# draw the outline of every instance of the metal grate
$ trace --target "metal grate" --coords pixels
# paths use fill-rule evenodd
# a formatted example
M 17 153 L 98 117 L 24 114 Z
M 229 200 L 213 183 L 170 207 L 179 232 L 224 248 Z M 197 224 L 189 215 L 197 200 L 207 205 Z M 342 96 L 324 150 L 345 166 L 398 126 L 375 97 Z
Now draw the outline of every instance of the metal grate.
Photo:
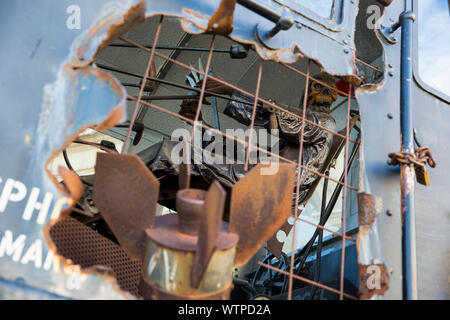
M 138 297 L 138 283 L 141 275 L 142 263 L 130 259 L 123 249 L 119 246 L 80 222 L 73 218 L 68 217 L 65 219 L 57 222 L 50 230 L 50 236 L 57 249 L 57 254 L 61 255 L 79 265 L 84 269 L 95 266 L 105 266 L 110 268 L 113 272 L 121 289 L 127 291 Z
M 347 106 L 346 129 L 342 132 L 336 132 L 310 121 L 305 117 L 309 83 L 313 80 L 333 90 L 328 84 L 313 78 L 310 74 L 311 61 L 308 60 L 306 73 L 301 71 L 290 65 L 283 63 L 279 64 L 287 70 L 295 73 L 300 77 L 305 77 L 306 81 L 302 117 L 271 101 L 260 97 L 259 92 L 263 70 L 263 61 L 260 57 L 257 80 L 255 84 L 255 92 L 251 93 L 208 73 L 213 58 L 214 46 L 216 36 L 212 35 L 205 71 L 194 68 L 161 53 L 156 49 L 164 17 L 160 18 L 151 49 L 138 43 L 122 37 L 120 39 L 130 45 L 149 53 L 149 58 L 144 75 L 128 72 L 123 73 L 142 79 L 138 97 L 128 96 L 128 100 L 136 101 L 122 150 L 124 154 L 130 142 L 131 133 L 140 106 L 148 107 L 184 121 L 193 125 L 191 135 L 193 135 L 198 126 L 216 133 L 246 146 L 245 168 L 248 168 L 250 152 L 256 150 L 297 166 L 296 193 L 300 192 L 300 180 L 303 169 L 309 171 L 323 178 L 342 186 L 343 190 L 342 213 L 346 212 L 348 192 L 357 192 L 358 188 L 348 184 L 348 172 L 349 146 L 352 142 L 356 151 L 360 142 L 350 138 L 350 118 L 351 102 L 353 98 L 351 85 L 346 92 L 337 90 L 341 96 L 346 97 Z M 300 144 L 297 162 L 272 153 L 260 147 L 252 145 L 251 134 L 248 142 L 226 134 L 226 133 L 198 122 L 205 93 L 206 82 L 209 77 L 222 84 L 254 99 L 252 117 L 249 130 L 254 130 L 256 106 L 260 102 L 286 113 L 320 129 L 330 132 L 344 142 L 344 168 L 341 181 L 334 179 L 325 174 L 302 165 L 303 143 Z M 136 292 L 136 284 L 139 276 L 141 265 L 131 262 L 122 250 L 94 232 L 71 220 L 61 222 L 51 232 L 59 252 L 67 256 L 73 256 L 74 263 L 79 263 L 85 266 L 96 264 L 110 265 L 115 270 L 119 283 L 130 292 Z M 194 119 L 188 118 L 166 109 L 162 106 L 143 100 L 144 88 L 149 77 L 151 66 L 155 56 L 159 57 L 174 64 L 203 76 L 202 84 L 199 93 L 199 101 Z M 346 214 L 342 214 L 342 233 L 336 232 L 327 228 L 322 224 L 313 223 L 301 217 L 301 211 L 297 210 L 299 203 L 296 195 L 296 205 L 292 213 L 293 219 L 313 225 L 319 230 L 326 230 L 341 238 L 342 243 L 340 269 L 340 281 L 338 290 L 295 273 L 295 266 L 299 261 L 293 250 L 289 259 L 288 267 L 284 270 L 262 262 L 258 262 L 261 266 L 287 276 L 287 298 L 292 300 L 293 283 L 295 279 L 338 294 L 339 298 L 358 299 L 344 291 L 344 268 L 346 241 L 357 241 L 346 233 Z M 296 222 L 294 223 L 292 248 L 295 249 Z M 304 138 L 304 126 L 302 126 L 300 137 L 302 143 Z M 108 70 L 120 72 L 112 67 L 103 67 Z M 81 243 L 75 247 L 73 243 Z

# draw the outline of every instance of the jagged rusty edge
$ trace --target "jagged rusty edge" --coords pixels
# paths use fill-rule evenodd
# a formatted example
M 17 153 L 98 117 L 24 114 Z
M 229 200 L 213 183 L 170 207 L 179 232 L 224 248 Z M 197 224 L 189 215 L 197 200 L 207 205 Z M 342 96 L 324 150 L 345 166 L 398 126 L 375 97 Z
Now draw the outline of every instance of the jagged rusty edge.
M 363 277 L 364 270 L 366 270 L 369 265 L 363 263 L 363 254 L 366 258 L 371 252 L 360 252 L 363 250 L 362 243 L 368 241 L 369 236 L 368 232 L 364 232 L 359 228 L 356 240 L 356 247 L 358 262 L 358 275 L 360 284 Z M 364 124 L 365 120 L 360 113 L 360 128 L 361 132 L 360 137 L 360 148 L 359 152 L 360 154 L 359 159 L 360 169 L 358 187 L 359 190 L 363 190 L 365 167 L 364 144 Z M 354 99 L 360 107 L 359 96 L 361 95 L 368 94 L 372 94 L 382 89 L 387 81 L 384 71 L 382 80 L 380 82 L 376 83 L 365 84 L 355 89 Z M 375 24 L 374 33 L 383 51 L 383 61 L 384 65 L 382 70 L 386 70 L 386 50 L 381 36 L 378 31 L 378 27 L 383 20 L 386 14 L 386 7 L 385 7 L 380 17 L 376 20 Z M 360 299 L 370 299 L 373 295 L 368 296 L 359 288 Z M 379 234 L 376 222 L 375 220 L 370 229 L 375 233 Z M 389 284 L 383 292 L 380 291 L 373 294 L 379 295 L 383 295 L 389 290 Z M 373 244 L 378 248 L 379 243 Z M 373 264 L 378 261 L 371 260 Z M 391 271 L 391 268 L 387 269 Z
M 390 5 L 393 1 L 394 0 L 377 0 L 380 4 L 386 7 Z
M 102 50 L 115 39 L 128 31 L 145 20 L 146 3 L 145 0 L 136 0 L 137 4 L 130 7 L 131 3 L 136 1 L 130 0 L 115 2 L 114 5 L 121 7 L 108 8 L 99 14 L 108 18 L 105 20 L 100 20 L 96 22 L 78 38 L 74 42 L 71 51 L 72 56 L 71 58 L 73 66 L 80 67 L 89 65 Z M 100 39 L 95 38 L 100 36 Z
M 233 16 L 237 0 L 229 0 L 227 1 L 221 1 L 221 2 L 218 8 L 211 17 L 208 22 L 207 31 L 212 33 L 216 33 L 224 35 L 228 35 L 232 32 L 233 28 Z
M 372 298 L 375 295 L 384 295 L 389 288 L 389 274 L 388 267 L 377 259 L 372 259 L 371 264 L 365 264 L 362 260 L 361 251 L 362 243 L 368 241 L 370 231 L 371 232 L 377 232 L 376 220 L 383 207 L 381 198 L 372 195 L 367 193 L 360 192 L 357 194 L 358 204 L 358 214 L 359 228 L 356 241 L 356 247 L 358 259 L 358 266 L 359 288 L 358 292 L 360 299 L 364 300 Z M 380 282 L 380 288 L 367 288 L 368 281 L 371 276 L 368 272 L 369 267 L 379 268 L 380 272 L 380 279 L 377 280 Z
M 105 78 L 110 80 L 110 86 L 122 95 L 121 100 L 117 106 L 111 110 L 107 118 L 98 124 L 94 123 L 80 128 L 68 139 L 67 139 L 62 147 L 54 152 L 46 162 L 44 168 L 49 178 L 60 192 L 65 196 L 69 196 L 67 208 L 62 210 L 59 218 L 49 220 L 43 227 L 43 234 L 45 241 L 48 246 L 50 251 L 54 253 L 54 258 L 65 270 L 69 267 L 75 266 L 80 268 L 80 274 L 85 275 L 97 275 L 104 278 L 113 288 L 114 290 L 126 299 L 135 299 L 136 297 L 127 292 L 121 290 L 114 276 L 105 271 L 105 267 L 95 266 L 87 269 L 83 269 L 78 265 L 73 265 L 70 259 L 66 259 L 62 256 L 58 255 L 56 250 L 56 246 L 51 239 L 49 231 L 60 219 L 65 219 L 77 201 L 61 187 L 56 179 L 48 168 L 49 163 L 64 149 L 82 132 L 88 128 L 93 128 L 97 130 L 105 130 L 115 125 L 121 121 L 124 115 L 122 111 L 126 104 L 126 90 L 114 76 L 97 68 L 89 67 L 88 65 L 108 42 L 114 38 L 126 32 L 137 24 L 145 20 L 145 16 L 146 4 L 144 0 L 139 0 L 138 4 L 125 12 L 123 16 L 123 21 L 116 25 L 112 24 L 107 30 L 107 34 L 99 45 L 94 55 L 88 61 L 81 59 L 75 55 L 66 63 L 60 68 L 60 72 L 64 72 L 75 77 L 76 74 L 81 72 L 98 72 L 98 78 L 106 81 Z M 76 44 L 82 42 L 82 38 L 88 35 L 83 34 L 73 42 L 72 51 L 76 53 L 78 49 Z M 127 25 L 127 19 L 133 18 L 134 22 Z M 138 19 L 131 13 L 136 12 Z M 83 70 L 75 68 L 84 66 Z
M 210 26 L 215 24 L 218 19 L 232 23 L 235 6 L 235 4 L 231 7 L 232 4 L 226 4 L 229 2 L 233 3 L 237 0 L 222 0 L 214 14 L 208 16 L 195 10 L 184 8 L 183 11 L 184 15 L 171 13 L 159 12 L 153 12 L 150 14 L 146 13 L 146 18 L 150 18 L 154 16 L 161 15 L 169 17 L 174 17 L 179 19 L 183 31 L 192 34 L 212 33 L 225 36 L 236 42 L 247 45 L 254 45 L 255 50 L 262 60 L 277 62 L 284 62 L 289 64 L 293 64 L 304 58 L 312 60 L 321 70 L 350 83 L 356 86 L 360 85 L 362 81 L 357 75 L 357 70 L 355 56 L 353 51 L 351 64 L 354 74 L 337 74 L 325 69 L 318 58 L 311 57 L 305 54 L 299 46 L 295 43 L 289 48 L 275 50 L 267 49 L 262 49 L 261 45 L 255 40 L 246 40 L 232 36 L 233 25 L 222 24 L 215 30 L 211 30 Z M 281 56 L 284 54 L 290 54 L 291 58 L 284 60 Z M 201 24 L 193 18 L 202 20 L 208 23 Z M 358 13 L 358 6 L 354 16 L 356 17 Z
M 362 192 L 357 193 L 358 207 L 358 217 L 360 232 L 362 236 L 366 236 L 369 231 L 383 207 L 382 199 L 373 195 Z

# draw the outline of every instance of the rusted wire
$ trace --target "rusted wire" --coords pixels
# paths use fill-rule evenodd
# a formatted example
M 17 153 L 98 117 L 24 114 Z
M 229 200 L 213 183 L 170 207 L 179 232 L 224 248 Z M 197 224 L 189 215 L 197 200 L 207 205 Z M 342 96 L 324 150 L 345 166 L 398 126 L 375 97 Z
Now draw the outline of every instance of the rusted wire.
M 300 217 L 297 217 L 297 220 L 301 221 L 316 227 L 325 231 L 327 231 L 336 235 L 340 237 L 344 237 L 344 235 L 343 234 L 330 229 L 323 226 L 307 220 Z M 345 234 L 345 238 L 350 241 L 356 242 L 356 239 L 353 238 L 346 235 Z
M 254 149 L 264 152 L 268 155 L 273 156 L 288 163 L 293 164 L 322 177 L 326 177 L 324 174 L 313 169 L 307 167 L 296 162 L 278 155 L 267 150 L 257 146 L 253 146 Z M 141 104 L 155 109 L 173 116 L 190 123 L 194 126 L 194 122 L 193 120 L 166 109 L 147 102 L 141 101 Z M 248 146 L 248 142 L 239 139 L 233 136 L 231 136 L 219 130 L 215 129 L 200 122 L 197 122 L 197 125 L 203 128 L 219 134 L 229 139 L 231 139 L 244 145 Z M 345 186 L 346 185 L 342 182 L 333 178 L 327 177 L 329 180 L 341 185 Z M 358 191 L 358 189 L 352 186 L 348 185 L 346 187 L 355 191 Z M 137 99 L 131 96 L 128 96 L 129 99 L 136 101 Z
M 364 61 L 360 59 L 355 57 L 355 60 L 359 63 L 360 63 L 373 70 L 379 73 L 383 73 L 382 71 L 366 62 L 364 62 Z
M 128 130 L 127 135 L 122 148 L 121 153 L 126 152 L 131 135 L 131 132 L 136 119 L 137 114 L 142 95 L 144 91 L 144 88 L 146 84 L 146 80 L 144 80 L 141 84 L 139 92 L 133 112 Z M 163 16 L 161 16 L 159 23 L 156 30 L 152 49 L 150 50 L 150 54 L 145 72 L 144 79 L 148 77 L 151 67 L 154 55 L 156 45 L 159 38 L 160 32 L 162 25 L 163 20 Z
M 209 53 L 206 66 L 205 71 L 203 74 L 202 86 L 201 89 L 198 103 L 195 117 L 194 121 L 194 125 L 199 119 L 201 109 L 203 102 L 204 95 L 206 87 L 207 80 L 209 75 L 209 71 L 211 63 L 213 50 L 215 41 L 215 34 L 213 34 L 211 41 Z M 195 129 L 195 124 L 194 126 L 191 134 L 191 138 L 193 137 Z
M 289 278 L 288 289 L 288 300 L 292 300 L 293 273 L 295 256 L 296 224 L 294 221 L 293 230 L 293 234 L 291 247 L 292 251 L 291 259 L 290 264 Z M 306 117 L 306 112 L 308 91 L 310 75 L 310 59 L 308 59 L 307 66 L 307 72 L 305 82 L 305 90 L 303 102 L 302 114 L 302 118 L 305 119 Z M 295 198 L 294 215 L 296 222 L 298 215 L 298 211 L 297 209 L 299 204 L 298 202 L 300 191 L 300 187 L 301 175 L 302 171 L 299 167 L 297 170 L 296 187 L 295 191 L 297 194 Z M 298 163 L 301 164 L 303 159 L 303 151 L 304 129 L 305 125 L 303 124 L 301 128 L 300 137 L 299 151 L 298 158 Z
M 346 235 L 346 207 L 347 189 L 357 191 L 358 189 L 347 184 L 347 162 L 349 146 L 349 142 L 360 143 L 350 138 L 349 126 L 351 99 L 351 85 L 348 92 L 344 92 L 310 76 L 310 62 L 308 58 L 307 74 L 285 63 L 280 64 L 296 73 L 306 77 L 305 91 L 303 104 L 302 115 L 290 111 L 268 100 L 259 97 L 263 60 L 260 61 L 255 93 L 250 93 L 221 79 L 208 74 L 211 63 L 215 37 L 212 38 L 206 67 L 204 71 L 194 68 L 155 51 L 156 44 L 161 26 L 161 21 L 151 50 L 133 41 L 121 37 L 121 40 L 150 53 L 149 63 L 143 79 L 138 97 L 127 96 L 129 100 L 137 101 L 134 111 L 126 141 L 122 150 L 124 152 L 135 119 L 135 114 L 139 104 L 156 109 L 193 125 L 191 138 L 197 125 L 247 146 L 247 151 L 244 170 L 248 170 L 249 155 L 253 149 L 264 152 L 269 155 L 297 166 L 296 193 L 300 192 L 300 184 L 303 168 L 319 176 L 344 186 L 342 213 L 342 234 L 306 220 L 299 217 L 296 209 L 298 205 L 298 196 L 295 204 L 291 262 L 289 272 L 282 270 L 260 262 L 260 265 L 289 276 L 288 299 L 292 299 L 293 279 L 297 279 L 311 284 L 338 294 L 341 300 L 345 297 L 352 299 L 358 299 L 345 293 L 343 285 L 344 276 L 345 240 L 354 241 L 356 240 Z M 345 165 L 343 182 L 331 178 L 324 174 L 302 165 L 304 129 L 304 124 L 301 128 L 298 162 L 288 159 L 257 146 L 252 146 L 252 134 L 247 142 L 198 122 L 200 116 L 208 78 L 212 79 L 232 89 L 242 93 L 254 99 L 250 128 L 252 132 L 254 125 L 257 102 L 262 102 L 269 106 L 282 111 L 304 122 L 345 139 Z M 340 289 L 337 290 L 298 275 L 294 274 L 296 220 L 305 222 L 342 237 L 341 273 L 340 278 Z M 143 87 L 149 78 L 148 76 L 152 60 L 154 55 L 187 69 L 195 72 L 203 76 L 202 84 L 199 97 L 198 104 L 194 120 L 148 102 L 142 101 Z M 348 106 L 347 115 L 347 127 L 345 135 L 339 133 L 306 119 L 306 106 L 309 81 L 315 81 L 322 85 L 338 92 L 342 95 L 347 97 Z M 376 71 L 382 72 L 358 59 L 357 61 Z M 421 151 L 423 155 L 428 155 L 425 151 Z M 434 158 L 428 156 L 432 163 Z
M 347 189 L 346 184 L 347 186 L 348 171 L 347 173 L 348 165 L 347 161 L 348 159 L 349 145 L 350 125 L 349 127 L 350 121 L 350 117 L 351 101 L 350 97 L 352 86 L 349 86 L 348 106 L 347 111 L 346 137 L 345 147 L 344 164 L 345 164 L 344 171 L 344 186 L 343 194 L 342 217 L 342 234 L 346 235 L 346 211 Z M 341 265 L 340 284 L 340 300 L 343 300 L 344 294 L 344 274 L 345 252 L 345 244 L 346 238 L 342 237 Z
M 349 96 L 349 94 L 347 93 L 332 87 L 328 84 L 322 81 L 316 79 L 312 77 L 310 77 L 310 78 L 312 82 L 316 82 L 330 89 L 339 93 L 344 96 Z M 295 68 L 294 67 L 282 62 L 280 62 L 281 65 L 292 71 L 305 77 L 307 76 L 305 73 Z
M 340 291 L 330 287 L 301 276 L 295 274 L 291 275 L 296 279 L 310 284 L 321 288 L 335 293 L 340 295 Z M 290 275 L 290 272 L 285 271 L 267 264 L 260 262 L 257 263 L 262 266 L 267 268 L 285 275 Z M 348 298 L 354 300 L 358 300 L 358 298 L 353 296 L 346 293 L 342 294 Z
M 258 71 L 257 81 L 255 93 L 255 97 L 252 112 L 252 116 L 250 126 L 250 130 L 251 134 L 253 132 L 254 124 L 256 113 L 256 107 L 257 107 L 260 88 L 260 86 L 262 75 L 263 65 L 263 61 L 264 60 L 260 59 L 260 63 Z M 249 156 L 250 156 L 252 144 L 252 140 L 253 134 L 249 135 L 248 147 L 246 155 L 245 162 L 244 170 L 247 171 L 248 169 Z
M 259 100 L 269 106 L 284 112 L 300 120 L 310 124 L 321 129 L 331 133 L 344 139 L 346 138 L 345 136 L 328 128 L 323 126 L 308 119 L 304 119 L 299 115 L 288 110 L 268 100 L 264 99 L 260 97 Z M 205 76 L 205 72 L 190 66 L 157 52 L 153 53 L 159 57 L 166 60 L 178 65 L 186 69 L 196 72 Z M 209 75 L 208 77 L 232 89 L 242 93 L 252 98 L 255 98 L 255 95 L 229 83 L 222 79 Z M 151 50 L 131 40 L 121 37 L 120 38 L 121 40 L 134 45 L 139 48 L 145 51 Z M 311 79 L 321 84 L 325 84 L 319 80 L 311 77 Z M 351 138 L 350 141 L 354 143 L 359 143 Z M 292 69 L 297 70 L 299 74 L 304 74 L 294 68 Z M 331 88 L 328 84 L 327 87 Z M 337 90 L 334 87 L 333 90 Z M 342 93 L 342 91 L 338 91 L 338 92 Z M 347 93 L 344 94 L 347 95 Z

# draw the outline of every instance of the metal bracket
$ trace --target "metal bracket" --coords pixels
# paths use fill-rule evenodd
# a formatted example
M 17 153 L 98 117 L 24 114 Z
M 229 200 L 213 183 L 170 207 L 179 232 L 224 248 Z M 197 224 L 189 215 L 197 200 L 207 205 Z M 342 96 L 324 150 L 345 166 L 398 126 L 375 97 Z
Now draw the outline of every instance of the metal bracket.
M 382 24 L 381 24 L 379 29 L 378 30 L 379 32 L 382 36 L 385 41 L 389 44 L 396 44 L 398 41 L 394 34 L 397 29 L 399 29 L 400 25 L 400 23 L 399 22 L 395 22 L 394 24 L 389 27 L 386 27 Z
M 258 24 L 256 28 L 256 34 L 257 38 L 261 41 L 261 43 L 270 48 L 270 46 L 266 43 L 270 40 L 281 30 L 287 30 L 291 28 L 294 23 L 294 19 L 288 10 L 285 8 L 281 14 L 259 2 L 254 0 L 238 0 L 237 2 L 241 5 L 247 8 L 271 21 L 277 24 L 271 29 L 267 30 Z
M 256 33 L 257 37 L 261 42 L 261 43 L 270 48 L 270 46 L 268 43 L 279 31 L 283 30 L 287 30 L 291 28 L 294 23 L 294 21 L 290 13 L 286 10 L 285 9 L 280 17 L 280 18 L 276 24 L 272 29 L 268 30 L 267 31 L 264 27 L 263 29 L 259 24 L 256 26 Z
M 396 30 L 400 28 L 401 24 L 401 20 L 406 19 L 410 19 L 415 20 L 415 14 L 411 12 L 407 12 L 400 15 L 399 20 L 392 25 L 388 27 L 386 27 L 382 24 L 381 24 L 379 29 L 378 30 L 379 32 L 382 36 L 385 41 L 389 44 L 395 44 L 399 41 L 398 40 L 394 34 Z

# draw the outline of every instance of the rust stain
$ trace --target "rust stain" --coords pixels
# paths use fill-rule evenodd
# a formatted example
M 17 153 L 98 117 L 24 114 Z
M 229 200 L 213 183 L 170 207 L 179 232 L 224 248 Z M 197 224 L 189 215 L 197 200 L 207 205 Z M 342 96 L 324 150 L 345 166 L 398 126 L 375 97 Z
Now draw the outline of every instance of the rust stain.
M 377 0 L 379 3 L 386 7 L 390 5 L 391 4 L 393 0 Z
M 230 34 L 233 30 L 233 17 L 234 11 L 236 4 L 236 0 L 222 0 L 218 8 L 214 13 L 209 20 L 207 28 L 207 32 L 212 32 L 216 34 L 226 35 Z
M 123 19 L 121 23 L 111 25 L 108 30 L 105 38 L 102 42 L 98 47 L 95 54 L 91 58 L 89 61 L 84 61 L 83 55 L 90 43 L 85 46 L 78 47 L 76 51 L 78 60 L 77 63 L 81 63 L 81 65 L 86 65 L 92 62 L 95 57 L 107 46 L 115 39 L 121 35 L 124 34 L 135 26 L 141 23 L 145 20 L 146 4 L 145 0 L 140 0 L 138 4 L 132 7 L 124 14 Z M 88 36 L 89 39 L 92 39 L 97 33 L 104 32 L 104 28 L 108 26 L 108 19 L 100 22 L 97 26 L 91 29 Z
M 50 179 L 61 193 L 70 197 L 67 201 L 68 208 L 62 210 L 59 218 L 50 220 L 43 228 L 43 236 L 49 248 L 54 254 L 54 258 L 63 269 L 66 274 L 69 267 L 82 267 L 73 263 L 73 261 L 58 254 L 57 247 L 51 238 L 50 234 L 51 230 L 58 222 L 63 221 L 68 218 L 69 213 L 82 193 L 82 186 L 79 177 L 75 177 L 76 174 L 64 169 L 59 168 L 59 172 L 66 184 L 67 190 L 62 187 L 48 168 L 49 163 L 60 153 L 87 128 L 93 128 L 100 131 L 105 130 L 119 123 L 123 116 L 122 110 L 125 104 L 125 96 L 123 96 L 123 88 L 115 79 L 112 75 L 99 69 L 87 65 L 92 61 L 99 52 L 113 40 L 145 20 L 145 15 L 146 5 L 144 0 L 140 0 L 138 5 L 132 7 L 124 14 L 122 22 L 110 27 L 106 37 L 99 46 L 90 61 L 83 61 L 81 55 L 84 51 L 83 47 L 78 47 L 75 51 L 79 60 L 77 61 L 70 61 L 62 67 L 66 74 L 76 82 L 76 74 L 95 75 L 101 82 L 107 82 L 110 87 L 121 96 L 121 100 L 119 104 L 109 112 L 108 116 L 101 123 L 94 123 L 81 127 L 69 138 L 66 141 L 60 149 L 55 151 L 45 163 L 44 168 L 47 174 Z M 115 291 L 127 299 L 135 298 L 130 294 L 121 289 L 114 274 L 107 270 L 102 266 L 95 266 L 79 270 L 83 276 L 92 275 L 99 276 L 112 285 Z M 90 37 L 100 30 L 94 28 L 90 33 Z M 105 24 L 99 23 L 100 27 Z
M 67 189 L 68 189 L 70 196 L 75 202 L 80 199 L 83 193 L 83 186 L 81 180 L 78 175 L 74 172 L 64 167 L 60 166 L 58 168 L 58 172 L 59 174 L 62 178 Z
M 381 198 L 373 196 L 373 195 L 362 192 L 357 194 L 358 205 L 358 209 L 359 231 L 363 236 L 367 234 L 370 228 L 375 221 L 377 216 L 382 210 L 382 202 Z
M 389 272 L 385 265 L 381 263 L 373 264 L 369 265 L 365 265 L 359 264 L 359 295 L 361 300 L 365 300 L 369 299 L 374 295 L 384 295 L 389 288 Z

